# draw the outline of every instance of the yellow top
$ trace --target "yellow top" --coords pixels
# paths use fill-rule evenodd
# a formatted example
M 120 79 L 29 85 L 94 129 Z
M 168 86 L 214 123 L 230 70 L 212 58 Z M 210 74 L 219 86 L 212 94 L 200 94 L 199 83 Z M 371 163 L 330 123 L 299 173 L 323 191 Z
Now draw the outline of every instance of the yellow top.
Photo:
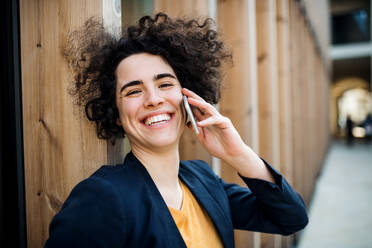
M 223 247 L 223 246 L 218 233 L 213 223 L 208 214 L 199 204 L 191 192 L 185 184 L 182 181 L 180 182 L 183 193 L 183 200 L 181 209 L 179 210 L 169 207 L 168 207 L 175 222 L 188 248 L 212 247 L 215 248 Z

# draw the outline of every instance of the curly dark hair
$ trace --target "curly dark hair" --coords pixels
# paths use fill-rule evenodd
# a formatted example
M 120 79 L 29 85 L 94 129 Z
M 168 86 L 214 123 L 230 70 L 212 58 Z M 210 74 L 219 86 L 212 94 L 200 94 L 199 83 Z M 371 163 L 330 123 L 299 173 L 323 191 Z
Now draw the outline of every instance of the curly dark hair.
M 87 20 L 81 28 L 70 33 L 62 50 L 64 56 L 75 73 L 74 82 L 71 93 L 76 96 L 77 104 L 85 107 L 85 112 L 88 119 L 96 123 L 97 134 L 99 138 L 113 140 L 124 137 L 125 133 L 122 127 L 117 125 L 116 121 L 119 115 L 115 100 L 116 84 L 116 68 L 122 60 L 134 54 L 145 53 L 162 56 L 173 69 L 182 86 L 190 89 L 199 95 L 208 102 L 214 104 L 218 102 L 220 95 L 221 76 L 219 68 L 224 60 L 231 60 L 231 53 L 226 49 L 217 32 L 213 29 L 214 21 L 208 17 L 201 24 L 195 19 L 173 19 L 162 13 L 157 13 L 154 18 L 147 16 L 142 17 L 136 25 L 129 26 L 121 37 L 117 37 L 105 31 L 101 22 L 93 17 Z

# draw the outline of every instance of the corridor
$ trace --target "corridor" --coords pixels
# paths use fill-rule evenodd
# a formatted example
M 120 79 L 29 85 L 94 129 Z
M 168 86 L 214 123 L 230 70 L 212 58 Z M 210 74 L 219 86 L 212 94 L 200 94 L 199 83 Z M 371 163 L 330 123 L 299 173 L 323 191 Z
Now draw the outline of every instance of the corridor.
M 365 248 L 372 247 L 372 145 L 367 145 L 360 142 L 349 148 L 343 143 L 337 142 L 331 146 L 323 168 L 317 182 L 309 212 L 309 223 L 301 235 L 298 248 Z

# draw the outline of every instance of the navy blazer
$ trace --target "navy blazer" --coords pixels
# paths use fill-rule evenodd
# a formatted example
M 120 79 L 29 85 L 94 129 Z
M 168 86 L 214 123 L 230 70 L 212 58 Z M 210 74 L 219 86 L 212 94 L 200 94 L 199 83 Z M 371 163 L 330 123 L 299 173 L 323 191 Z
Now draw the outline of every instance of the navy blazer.
M 50 225 L 50 236 L 44 247 L 80 247 L 113 247 L 157 247 L 165 248 L 186 247 L 181 235 L 161 195 L 147 171 L 138 159 L 130 152 L 126 157 L 124 163 L 116 166 L 103 166 L 91 176 L 78 184 L 73 190 L 63 205 L 61 210 L 53 219 Z M 248 187 L 225 183 L 222 179 L 215 175 L 207 163 L 199 160 L 180 161 L 179 177 L 187 186 L 201 205 L 208 213 L 218 232 L 225 248 L 234 248 L 234 228 L 269 233 L 288 235 L 304 228 L 308 222 L 306 208 L 300 195 L 294 191 L 281 174 L 264 161 L 267 167 L 275 178 L 276 184 L 263 180 L 241 177 Z

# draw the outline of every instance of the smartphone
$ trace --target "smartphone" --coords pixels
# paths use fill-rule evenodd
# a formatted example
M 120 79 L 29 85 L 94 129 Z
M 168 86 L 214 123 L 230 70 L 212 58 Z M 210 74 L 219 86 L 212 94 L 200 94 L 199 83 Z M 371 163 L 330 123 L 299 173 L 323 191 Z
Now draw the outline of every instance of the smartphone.
M 195 118 L 193 114 L 190 106 L 187 100 L 187 98 L 184 94 L 183 96 L 183 100 L 186 111 L 188 116 L 190 120 L 194 130 L 196 134 L 199 134 L 198 128 L 197 127 Z

